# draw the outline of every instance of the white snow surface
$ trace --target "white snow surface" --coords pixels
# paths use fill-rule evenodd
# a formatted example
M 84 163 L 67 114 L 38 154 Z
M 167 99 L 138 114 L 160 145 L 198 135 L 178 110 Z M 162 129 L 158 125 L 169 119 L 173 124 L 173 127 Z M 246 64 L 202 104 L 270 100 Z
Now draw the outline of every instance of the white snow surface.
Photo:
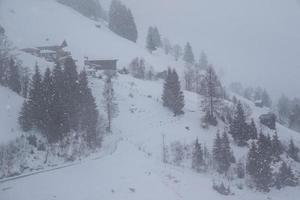
M 217 129 L 212 127 L 208 130 L 201 129 L 199 124 L 201 112 L 198 108 L 198 97 L 191 93 L 185 93 L 186 101 L 185 115 L 181 117 L 173 117 L 169 110 L 163 108 L 160 101 L 161 87 L 161 82 L 144 81 L 138 80 L 126 75 L 120 75 L 114 82 L 120 109 L 119 115 L 113 122 L 114 129 L 111 137 L 116 139 L 105 140 L 100 158 L 96 154 L 73 166 L 6 182 L 0 184 L 0 198 L 5 200 L 54 199 L 60 200 L 69 199 L 75 200 L 116 199 L 132 200 L 137 199 L 153 200 L 164 199 L 192 200 L 202 198 L 218 200 L 224 199 L 241 200 L 265 200 L 269 198 L 276 200 L 286 199 L 293 200 L 299 195 L 299 187 L 274 190 L 267 194 L 256 192 L 246 187 L 242 190 L 237 189 L 234 185 L 230 187 L 236 195 L 227 197 L 221 195 L 212 190 L 212 174 L 198 174 L 186 167 L 177 167 L 162 163 L 161 154 L 162 134 L 166 135 L 167 144 L 178 140 L 189 145 L 197 137 L 210 148 Z M 104 81 L 94 78 L 91 83 L 94 94 L 97 98 L 97 105 L 101 105 L 101 90 Z M 299 135 L 280 126 L 278 134 L 281 139 L 286 140 L 291 136 L 300 141 Z M 233 146 L 236 157 L 245 156 L 246 149 Z M 190 127 L 189 131 L 185 129 L 186 125 Z
M 14 139 L 22 134 L 22 132 L 19 127 L 18 122 L 19 111 L 20 111 L 22 104 L 24 99 L 13 92 L 10 89 L 0 86 L 0 144 L 6 143 Z
M 200 125 L 200 119 L 203 114 L 200 110 L 198 97 L 195 93 L 185 92 L 185 115 L 177 117 L 161 105 L 162 81 L 144 81 L 135 79 L 127 75 L 119 75 L 114 81 L 115 89 L 120 110 L 119 115 L 113 122 L 113 134 L 105 138 L 102 151 L 89 157 L 73 166 L 0 183 L 0 200 L 29 200 L 33 199 L 58 200 L 92 200 L 96 199 L 115 200 L 157 200 L 161 199 L 190 200 L 206 199 L 219 200 L 227 199 L 234 200 L 282 200 L 296 200 L 300 194 L 299 187 L 274 190 L 267 194 L 256 192 L 245 187 L 240 191 L 234 184 L 230 187 L 236 195 L 225 197 L 212 190 L 212 180 L 213 174 L 202 174 L 196 173 L 184 166 L 178 167 L 162 163 L 161 155 L 162 135 L 166 135 L 166 144 L 177 141 L 190 145 L 198 136 L 200 142 L 211 148 L 217 129 L 223 130 L 222 124 L 218 128 L 202 129 Z M 83 57 L 96 58 L 114 57 L 120 60 L 119 67 L 126 65 L 135 57 L 142 56 L 158 71 L 170 66 L 180 68 L 181 63 L 176 63 L 168 57 L 163 56 L 158 53 L 151 55 L 143 47 L 116 36 L 103 25 L 101 29 L 95 27 L 95 23 L 72 10 L 51 0 L 0 0 L 0 22 L 5 28 L 9 37 L 18 48 L 33 47 L 48 44 L 59 44 L 66 38 L 73 56 L 78 60 L 78 65 L 82 67 Z M 21 134 L 18 128 L 17 118 L 23 99 L 10 91 L 6 88 L 0 87 L 0 124 L 0 141 L 6 142 Z M 277 124 L 279 138 L 286 142 L 292 137 L 299 146 L 300 138 L 299 134 Z M 101 107 L 103 80 L 97 79 L 91 79 L 91 86 L 99 108 Z M 18 57 L 29 67 L 33 67 L 37 58 L 32 56 L 24 55 Z M 251 102 L 247 102 L 253 110 L 252 116 L 257 120 L 260 114 L 268 112 L 267 109 L 256 108 Z M 246 156 L 246 148 L 233 147 L 234 153 L 237 158 Z M 40 65 L 51 67 L 50 63 L 40 60 Z
M 162 71 L 169 66 L 175 67 L 179 65 L 178 63 L 169 58 L 164 56 L 152 55 L 144 48 L 145 44 L 138 45 L 114 34 L 107 28 L 105 23 L 97 22 L 91 20 L 79 14 L 75 11 L 52 0 L 2 0 L 0 10 L 0 23 L 5 29 L 9 39 L 13 41 L 15 46 L 20 49 L 48 45 L 60 45 L 64 39 L 68 44 L 68 50 L 71 50 L 72 56 L 78 61 L 77 64 L 81 67 L 83 67 L 84 56 L 90 59 L 109 59 L 113 58 L 119 60 L 118 65 L 120 67 L 127 66 L 135 57 L 144 57 L 148 63 L 154 67 L 157 71 Z M 95 26 L 100 23 L 101 29 Z

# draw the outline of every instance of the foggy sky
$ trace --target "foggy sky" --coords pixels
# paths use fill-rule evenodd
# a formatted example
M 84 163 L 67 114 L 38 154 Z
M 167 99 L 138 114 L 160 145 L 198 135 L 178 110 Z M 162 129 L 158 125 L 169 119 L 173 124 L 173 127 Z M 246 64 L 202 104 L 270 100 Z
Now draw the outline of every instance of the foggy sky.
M 172 42 L 176 42 L 183 45 L 189 40 L 194 48 L 194 52 L 198 58 L 202 50 L 206 51 L 210 60 L 216 67 L 221 75 L 224 82 L 239 81 L 250 86 L 262 86 L 267 88 L 271 92 L 273 97 L 277 97 L 283 92 L 292 97 L 296 96 L 300 97 L 300 4 L 295 0 L 185 0 L 122 0 L 133 10 L 140 32 L 139 42 L 143 44 L 145 40 L 146 31 L 149 25 L 157 25 L 162 35 L 167 36 Z M 104 5 L 108 5 L 109 0 L 100 0 Z

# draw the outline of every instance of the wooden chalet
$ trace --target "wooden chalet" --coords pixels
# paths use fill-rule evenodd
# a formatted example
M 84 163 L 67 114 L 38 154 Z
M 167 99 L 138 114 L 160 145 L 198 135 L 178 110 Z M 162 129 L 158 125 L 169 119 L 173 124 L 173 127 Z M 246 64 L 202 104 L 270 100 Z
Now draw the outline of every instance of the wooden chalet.
M 116 71 L 117 69 L 117 61 L 118 61 L 117 59 L 107 60 L 88 60 L 88 59 L 84 61 L 84 65 L 90 67 L 88 68 L 93 69 L 97 71 L 102 70 L 109 70 Z
M 72 54 L 69 52 L 64 50 L 64 48 L 68 46 L 67 42 L 64 40 L 62 44 L 60 45 L 45 46 L 41 46 L 33 48 L 29 48 L 21 49 L 22 51 L 30 54 L 36 56 L 44 58 L 48 61 L 51 62 L 55 62 L 63 60 L 60 58 L 65 58 L 70 56 Z

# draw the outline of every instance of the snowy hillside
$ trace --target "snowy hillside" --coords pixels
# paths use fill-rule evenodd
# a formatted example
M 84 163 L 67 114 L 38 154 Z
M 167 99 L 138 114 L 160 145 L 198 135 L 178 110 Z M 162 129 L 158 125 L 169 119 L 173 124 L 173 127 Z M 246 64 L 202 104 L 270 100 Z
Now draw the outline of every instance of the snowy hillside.
M 183 45 L 188 41 L 191 43 L 195 51 L 197 58 L 202 50 L 206 51 L 210 60 L 223 74 L 222 79 L 229 83 L 233 80 L 237 80 L 242 82 L 247 85 L 262 85 L 272 92 L 272 95 L 278 96 L 284 91 L 286 94 L 299 96 L 299 89 L 295 86 L 299 84 L 298 76 L 300 67 L 298 54 L 299 48 L 299 30 L 300 6 L 299 1 L 295 0 L 229 0 L 225 1 L 221 0 L 153 0 L 149 1 L 137 0 L 122 0 L 130 6 L 136 16 L 137 23 L 141 33 L 140 42 L 144 44 L 146 32 L 149 26 L 156 25 L 161 30 L 161 34 L 171 40 L 171 42 Z M 101 0 L 105 5 L 109 5 L 110 0 Z M 285 82 L 282 78 L 283 73 L 290 82 Z M 268 75 L 261 72 L 263 71 L 268 72 Z
M 2 144 L 7 142 L 15 138 L 16 137 L 21 135 L 21 132 L 19 128 L 18 121 L 18 116 L 24 99 L 8 89 L 1 86 L 0 87 L 0 103 L 1 107 L 0 112 L 0 120 L 1 124 L 0 129 L 0 143 Z
M 123 75 L 114 80 L 120 109 L 120 115 L 115 121 L 113 139 L 105 140 L 102 156 L 94 155 L 80 162 L 74 166 L 5 182 L 0 185 L 0 198 L 7 200 L 40 198 L 49 199 L 72 199 L 76 200 L 101 198 L 108 199 L 174 199 L 186 199 L 193 200 L 199 199 L 199 194 L 206 198 L 217 200 L 225 199 L 224 197 L 212 190 L 211 174 L 206 175 L 196 173 L 187 168 L 178 167 L 161 163 L 161 152 L 162 135 L 165 134 L 167 143 L 180 140 L 186 144 L 190 144 L 197 137 L 204 143 L 211 147 L 217 129 L 204 130 L 199 127 L 199 120 L 200 112 L 197 105 L 197 96 L 186 92 L 186 114 L 180 118 L 174 118 L 168 110 L 162 108 L 159 101 L 161 88 L 161 83 L 142 81 Z M 299 191 L 299 187 L 273 191 L 267 194 L 252 191 L 246 188 L 239 190 L 233 184 L 232 189 L 235 195 L 225 198 L 234 200 L 264 200 L 270 198 L 274 200 L 288 199 L 294 200 Z M 101 104 L 100 94 L 103 81 L 94 79 L 91 84 L 98 104 Z M 300 142 L 299 135 L 280 128 L 280 138 L 285 140 L 292 136 Z M 245 156 L 245 149 L 235 148 L 235 156 Z M 185 130 L 187 125 L 191 130 Z M 110 149 L 116 145 L 117 149 Z
M 185 100 L 184 115 L 175 116 L 170 110 L 162 105 L 163 79 L 143 80 L 135 78 L 130 74 L 118 73 L 112 80 L 118 106 L 118 116 L 112 120 L 112 132 L 104 135 L 101 149 L 96 152 L 92 151 L 73 159 L 57 158 L 61 153 L 54 151 L 54 156 L 48 159 L 49 147 L 43 146 L 44 150 L 36 150 L 33 146 L 29 152 L 32 164 L 22 166 L 23 174 L 16 173 L 9 177 L 2 178 L 0 172 L 0 200 L 29 200 L 33 199 L 58 200 L 92 200 L 96 199 L 113 200 L 172 200 L 195 200 L 202 199 L 221 200 L 225 199 L 232 200 L 296 200 L 300 193 L 300 186 L 292 187 L 285 187 L 279 190 L 272 186 L 270 193 L 259 192 L 249 184 L 247 179 L 238 178 L 230 171 L 228 176 L 218 174 L 211 165 L 205 173 L 199 173 L 191 168 L 191 152 L 196 139 L 211 153 L 217 133 L 229 128 L 218 118 L 218 125 L 206 127 L 201 121 L 205 113 L 200 107 L 200 103 L 203 97 L 193 92 L 183 91 Z M 17 49 L 13 51 L 24 66 L 32 71 L 37 63 L 43 72 L 48 67 L 52 68 L 54 64 L 43 59 L 21 52 L 20 49 L 46 45 L 60 45 L 64 39 L 68 44 L 67 50 L 70 51 L 79 69 L 83 69 L 85 56 L 91 59 L 113 58 L 118 59 L 118 69 L 125 67 L 136 57 L 144 57 L 148 66 L 152 66 L 156 72 L 161 72 L 170 66 L 175 68 L 182 79 L 184 66 L 182 61 L 175 62 L 173 58 L 165 55 L 161 49 L 151 54 L 145 49 L 143 35 L 137 44 L 121 38 L 108 29 L 105 21 L 96 22 L 81 15 L 72 9 L 60 4 L 53 0 L 0 0 L 0 23 L 5 29 L 7 35 Z M 17 121 L 24 98 L 17 95 L 7 88 L 0 86 L 0 144 L 6 144 L 19 136 L 27 133 L 22 132 Z M 296 145 L 300 147 L 300 134 L 277 123 L 275 132 L 260 123 L 259 117 L 271 111 L 268 107 L 258 108 L 253 103 L 238 95 L 230 93 L 224 103 L 229 107 L 234 105 L 228 99 L 235 95 L 242 103 L 248 104 L 249 119 L 253 118 L 258 129 L 271 136 L 275 135 L 276 131 L 285 148 L 292 138 Z M 102 118 L 106 115 L 103 107 L 103 95 L 105 80 L 89 76 L 89 85 Z M 227 59 L 227 54 L 220 56 L 217 51 L 228 51 L 228 42 L 219 44 L 222 48 L 211 45 L 209 39 L 204 47 L 217 63 L 232 64 Z M 246 160 L 249 147 L 239 147 L 230 135 L 230 143 L 233 154 L 237 161 Z M 227 196 L 221 195 L 213 189 L 212 185 L 224 180 L 226 186 L 230 186 L 231 194 Z M 135 9 L 139 22 L 143 21 L 143 6 L 134 0 L 123 0 Z M 174 145 L 179 143 L 184 150 L 182 162 L 176 164 L 172 149 Z M 300 171 L 300 164 L 294 161 L 284 152 L 281 156 L 284 161 L 291 165 L 298 175 Z M 163 162 L 163 149 L 164 145 L 169 149 L 168 162 Z M 160 0 L 165 8 L 171 4 L 171 0 Z M 179 1 L 174 1 L 174 8 L 179 9 Z M 156 7 L 156 0 L 149 3 L 150 7 Z M 173 39 L 183 42 L 182 38 L 174 36 Z M 106 8 L 109 4 L 109 0 L 103 0 Z M 204 40 L 210 34 L 204 32 Z M 234 44 L 231 48 L 239 49 Z M 212 18 L 208 21 L 214 21 L 218 19 Z M 145 35 L 143 26 L 141 33 Z M 244 38 L 238 38 L 239 43 Z M 163 30 L 166 34 L 169 30 Z M 220 60 L 214 59 L 219 56 Z M 160 21 L 156 19 L 153 23 Z M 230 9 L 225 12 L 230 13 Z M 237 61 L 237 65 L 242 63 Z
M 108 59 L 113 58 L 119 60 L 118 64 L 120 68 L 127 65 L 136 57 L 144 57 L 153 67 L 159 71 L 163 71 L 168 66 L 174 66 L 179 65 L 169 58 L 149 54 L 144 47 L 144 44 L 139 46 L 114 34 L 107 28 L 105 23 L 97 22 L 91 20 L 81 15 L 75 11 L 52 0 L 31 0 L 27 1 L 17 0 L 2 0 L 0 10 L 0 23 L 5 29 L 10 40 L 14 41 L 14 45 L 19 49 L 47 45 L 57 45 L 61 44 L 63 40 L 67 41 L 73 57 L 78 60 L 77 64 L 82 68 L 84 57 L 91 59 Z M 95 26 L 100 23 L 101 29 Z M 15 24 L 21 24 L 16 27 Z

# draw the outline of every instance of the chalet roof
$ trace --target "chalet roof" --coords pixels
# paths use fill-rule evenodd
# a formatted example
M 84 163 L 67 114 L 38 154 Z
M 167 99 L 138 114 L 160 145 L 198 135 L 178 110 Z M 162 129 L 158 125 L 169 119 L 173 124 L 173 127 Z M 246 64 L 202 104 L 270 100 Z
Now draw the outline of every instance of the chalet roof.
M 67 42 L 65 41 L 67 40 L 64 40 L 61 45 L 55 45 L 45 46 L 35 47 L 38 49 L 43 50 L 58 51 L 68 46 Z
M 86 64 L 101 65 L 99 66 L 104 65 L 115 65 L 117 61 L 117 59 L 114 59 L 110 60 L 86 60 L 85 62 Z
M 37 49 L 42 50 L 46 50 L 57 51 L 61 49 L 61 46 L 53 45 L 55 46 L 45 46 L 37 47 Z
M 39 49 L 35 48 L 24 48 L 19 50 L 22 50 L 20 51 L 29 52 L 36 52 L 41 51 Z

